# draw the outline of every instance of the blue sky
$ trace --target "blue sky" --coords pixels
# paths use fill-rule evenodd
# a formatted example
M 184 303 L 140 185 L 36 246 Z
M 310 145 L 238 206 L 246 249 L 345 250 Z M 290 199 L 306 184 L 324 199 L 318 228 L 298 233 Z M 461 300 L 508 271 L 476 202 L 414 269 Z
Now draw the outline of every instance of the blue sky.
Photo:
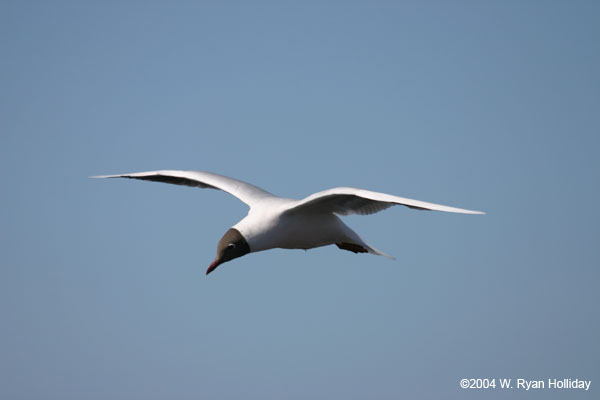
M 250 2 L 4 2 L 0 6 L 0 178 L 2 182 L 0 216 L 0 397 L 15 399 L 200 399 L 513 398 L 564 398 L 565 391 L 465 391 L 458 386 L 460 378 L 592 379 L 592 392 L 578 393 L 581 398 L 595 398 L 600 382 L 599 249 L 599 177 L 598 145 L 600 92 L 599 7 L 597 2 Z M 200 169 L 244 179 L 278 195 L 299 198 L 333 186 L 354 186 L 453 206 L 487 211 L 485 216 L 451 215 L 396 207 L 369 217 L 352 216 L 344 220 L 373 246 L 397 257 L 397 261 L 325 247 L 306 252 L 277 250 L 248 255 L 204 276 L 222 234 L 246 214 L 246 205 L 224 193 L 145 182 L 89 180 L 90 175 L 154 169 Z

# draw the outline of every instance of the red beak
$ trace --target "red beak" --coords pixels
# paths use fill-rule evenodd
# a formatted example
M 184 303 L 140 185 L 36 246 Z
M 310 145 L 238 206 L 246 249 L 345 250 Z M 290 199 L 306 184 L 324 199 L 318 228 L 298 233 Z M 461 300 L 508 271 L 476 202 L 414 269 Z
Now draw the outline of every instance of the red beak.
M 206 275 L 210 274 L 213 271 L 222 263 L 217 259 L 215 259 L 210 265 L 207 270 L 206 273 Z

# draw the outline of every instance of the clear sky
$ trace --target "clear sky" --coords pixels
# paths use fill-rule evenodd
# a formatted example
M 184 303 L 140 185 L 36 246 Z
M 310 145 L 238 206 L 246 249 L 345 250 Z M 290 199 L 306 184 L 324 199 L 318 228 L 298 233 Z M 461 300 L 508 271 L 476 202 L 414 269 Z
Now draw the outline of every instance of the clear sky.
M 222 399 L 597 398 L 600 384 L 599 246 L 600 6 L 596 1 L 316 2 L 159 2 L 1 1 L 0 12 L 0 397 L 4 399 Z M 204 275 L 223 233 L 246 214 L 246 205 L 224 193 L 148 182 L 90 180 L 87 176 L 154 169 L 200 169 L 244 179 L 278 195 L 298 198 L 335 186 L 353 186 L 459 207 L 487 211 L 485 216 L 455 215 L 396 207 L 369 217 L 352 216 L 344 220 L 374 246 L 397 257 L 397 261 L 327 248 L 305 251 L 276 250 L 253 254 L 225 264 L 208 277 Z M 592 379 L 591 392 L 468 390 L 459 388 L 460 378 Z

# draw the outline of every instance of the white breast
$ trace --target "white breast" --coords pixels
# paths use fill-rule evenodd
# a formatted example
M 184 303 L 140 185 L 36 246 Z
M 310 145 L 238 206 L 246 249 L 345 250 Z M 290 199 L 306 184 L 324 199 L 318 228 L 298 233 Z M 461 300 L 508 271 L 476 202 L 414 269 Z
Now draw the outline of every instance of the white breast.
M 244 237 L 248 243 L 252 252 L 256 252 L 273 248 L 300 249 L 308 249 L 338 243 L 353 237 L 354 233 L 346 227 L 337 216 L 331 213 L 317 214 L 310 213 L 284 214 L 280 211 L 287 209 L 283 204 L 281 208 L 273 204 L 272 207 L 254 211 L 234 226 Z

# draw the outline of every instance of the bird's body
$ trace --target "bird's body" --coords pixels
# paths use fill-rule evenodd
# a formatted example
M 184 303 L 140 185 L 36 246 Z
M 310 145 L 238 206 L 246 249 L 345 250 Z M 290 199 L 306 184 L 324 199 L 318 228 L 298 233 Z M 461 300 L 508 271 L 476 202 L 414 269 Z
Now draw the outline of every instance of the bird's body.
M 293 249 L 309 249 L 338 243 L 351 242 L 358 245 L 367 246 L 358 235 L 345 224 L 334 213 L 285 213 L 285 209 L 274 207 L 252 211 L 246 217 L 233 227 L 239 231 L 247 240 L 252 251 L 260 251 L 274 248 Z
M 371 247 L 340 219 L 338 215 L 375 213 L 396 204 L 404 205 L 410 208 L 472 214 L 484 214 L 481 212 L 455 208 L 359 189 L 343 187 L 331 189 L 316 193 L 301 200 L 279 197 L 250 184 L 220 175 L 201 171 L 184 171 L 164 170 L 127 174 L 98 176 L 94 178 L 128 178 L 155 181 L 195 187 L 219 189 L 228 192 L 246 203 L 250 208 L 248 215 L 227 231 L 218 245 L 216 259 L 207 270 L 207 274 L 213 271 L 218 265 L 251 252 L 256 252 L 274 248 L 295 249 L 308 249 L 335 244 L 341 249 L 359 253 L 369 253 L 393 258 Z

